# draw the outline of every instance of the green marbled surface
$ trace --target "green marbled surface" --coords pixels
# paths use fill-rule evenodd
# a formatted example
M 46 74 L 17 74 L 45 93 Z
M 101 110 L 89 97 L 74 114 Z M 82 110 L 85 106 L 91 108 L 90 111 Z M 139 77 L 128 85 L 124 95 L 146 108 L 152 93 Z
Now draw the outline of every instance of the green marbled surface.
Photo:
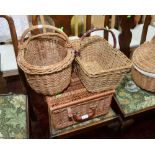
M 27 132 L 27 128 L 26 113 L 27 104 L 26 100 L 27 100 L 25 95 L 9 95 L 5 96 L 0 96 L 0 138 L 11 139 L 13 138 L 18 139 L 28 138 Z
M 155 106 L 155 93 L 152 93 L 144 90 L 140 88 L 136 85 L 132 79 L 130 74 L 127 74 L 121 82 L 117 88 L 115 94 L 115 96 L 117 100 L 117 104 L 119 104 L 119 106 L 124 113 L 125 114 L 131 114 L 138 111 L 143 110 L 150 107 Z

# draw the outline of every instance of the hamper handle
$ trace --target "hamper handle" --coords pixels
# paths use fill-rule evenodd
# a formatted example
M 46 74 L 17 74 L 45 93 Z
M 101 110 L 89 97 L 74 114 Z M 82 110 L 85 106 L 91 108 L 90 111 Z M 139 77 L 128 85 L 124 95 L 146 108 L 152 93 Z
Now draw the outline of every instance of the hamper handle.
M 84 33 L 80 39 L 82 41 L 86 36 L 92 32 L 100 30 L 102 30 L 110 32 L 112 34 L 113 40 L 114 43 L 113 48 L 116 48 L 116 38 L 114 33 L 112 33 L 114 32 L 110 30 L 105 28 L 94 28 L 90 30 L 89 30 L 85 33 Z
M 71 109 L 67 110 L 69 111 L 69 115 L 67 116 L 72 117 L 73 117 L 73 119 L 77 122 L 82 122 L 87 120 L 95 116 L 96 111 L 96 107 L 89 108 L 92 109 L 90 110 L 92 111 L 87 114 L 82 115 L 82 116 L 77 114 L 73 114 L 71 113 Z
M 81 122 L 89 119 L 93 117 L 94 116 L 95 116 L 96 109 L 92 109 L 90 110 L 92 111 L 87 114 L 81 116 L 79 115 L 73 114 L 73 117 L 76 122 Z
M 20 44 L 21 42 L 21 45 L 24 41 L 25 36 L 31 31 L 32 31 L 39 28 L 40 29 L 47 28 L 45 29 L 50 29 L 54 30 L 58 32 L 64 36 L 67 42 L 69 42 L 68 37 L 66 34 L 57 28 L 53 26 L 49 25 L 34 25 L 36 26 L 32 26 L 25 30 L 22 35 L 21 38 Z M 42 33 L 42 35 L 45 35 L 47 33 Z

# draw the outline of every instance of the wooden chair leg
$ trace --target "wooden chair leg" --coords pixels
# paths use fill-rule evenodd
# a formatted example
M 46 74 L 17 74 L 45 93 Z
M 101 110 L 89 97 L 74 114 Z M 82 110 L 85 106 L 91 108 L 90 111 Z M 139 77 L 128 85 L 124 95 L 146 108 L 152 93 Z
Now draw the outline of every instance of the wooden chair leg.
M 31 120 L 33 121 L 37 121 L 37 116 L 35 112 L 34 107 L 31 101 L 30 100 L 31 96 L 30 98 L 28 94 L 29 102 L 29 106 L 28 104 L 29 108 L 29 115 Z
M 7 84 L 6 80 L 1 76 L 3 75 L 0 75 L 0 94 L 4 94 L 7 93 Z
M 122 121 L 121 128 L 123 130 L 131 126 L 132 126 L 135 121 L 134 119 L 129 119 Z

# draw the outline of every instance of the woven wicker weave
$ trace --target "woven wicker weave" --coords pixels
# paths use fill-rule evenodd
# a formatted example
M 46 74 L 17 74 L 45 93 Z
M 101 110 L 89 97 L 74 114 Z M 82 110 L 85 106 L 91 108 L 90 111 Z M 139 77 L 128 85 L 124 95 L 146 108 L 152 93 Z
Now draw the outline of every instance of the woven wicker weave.
M 74 74 L 73 73 L 70 86 L 61 94 L 54 96 L 50 97 L 46 97 L 46 100 L 49 108 L 50 118 L 50 123 L 54 128 L 55 130 L 67 127 L 71 125 L 75 124 L 79 122 L 85 121 L 92 118 L 108 113 L 110 107 L 111 101 L 114 91 L 114 90 L 105 91 L 105 92 L 96 93 L 92 93 L 88 92 L 84 86 L 83 86 L 78 77 Z
M 132 75 L 132 77 L 134 81 L 136 84 L 137 85 L 143 89 L 147 90 L 148 91 L 155 92 L 155 78 L 149 77 L 143 74 L 136 69 L 134 68 L 136 67 L 132 67 L 131 71 Z
M 155 43 L 153 42 L 146 42 L 143 44 L 135 50 L 132 57 L 133 61 L 132 73 L 132 77 L 136 84 L 142 88 L 149 91 L 154 92 L 155 92 Z
M 27 80 L 30 85 L 37 93 L 41 93 L 45 95 L 51 95 L 59 93 L 62 91 L 69 85 L 71 76 L 71 65 L 74 58 L 74 53 L 69 44 L 68 38 L 65 33 L 62 32 L 58 29 L 52 26 L 46 25 L 42 26 L 33 26 L 25 31 L 22 36 L 20 44 L 18 58 L 17 57 L 18 64 L 20 67 L 25 73 Z M 31 31 L 38 28 L 45 28 L 50 29 L 55 31 L 57 32 L 51 32 L 39 34 L 28 38 L 28 39 L 24 41 L 25 36 Z
M 132 57 L 134 65 L 135 65 L 141 69 L 147 72 L 155 74 L 155 43 L 153 42 L 146 42 L 143 44 L 135 50 Z
M 85 38 L 88 34 L 94 31 L 101 30 L 105 30 L 111 32 L 114 40 L 114 47 L 116 46 L 116 40 L 114 35 L 112 31 L 105 29 L 93 29 L 84 34 L 80 40 L 75 40 L 72 44 L 76 51 L 80 53 L 76 58 L 77 66 L 76 68 L 79 76 L 84 85 L 87 89 L 88 91 L 93 92 L 99 92 L 105 90 L 111 89 L 115 89 L 118 84 L 126 73 L 130 70 L 131 66 L 131 61 L 120 51 L 112 47 L 106 40 L 98 36 L 88 37 Z

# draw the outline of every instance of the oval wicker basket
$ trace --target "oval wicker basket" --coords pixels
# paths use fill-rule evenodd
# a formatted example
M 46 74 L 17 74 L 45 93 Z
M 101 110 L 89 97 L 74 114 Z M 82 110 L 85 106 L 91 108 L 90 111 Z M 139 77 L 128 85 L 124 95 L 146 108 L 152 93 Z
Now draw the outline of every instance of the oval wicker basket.
M 143 89 L 153 92 L 155 92 L 155 43 L 151 42 L 146 42 L 136 49 L 132 57 L 133 61 L 132 73 L 132 77 L 136 84 Z
M 76 69 L 79 76 L 82 82 L 89 92 L 98 92 L 111 89 L 115 89 L 116 87 L 127 72 L 130 71 L 131 67 L 131 61 L 120 51 L 115 48 L 116 46 L 116 39 L 114 33 L 110 30 L 102 28 L 100 29 L 96 28 L 88 31 L 80 39 L 73 42 L 72 43 L 73 46 L 77 52 L 78 53 L 79 51 L 79 56 L 76 57 Z M 97 30 L 102 30 L 110 32 L 112 34 L 114 42 L 114 48 L 104 39 L 101 37 L 97 36 L 85 37 L 89 34 L 94 31 L 99 31 Z
M 53 95 L 61 92 L 69 85 L 71 77 L 72 62 L 74 58 L 74 53 L 69 43 L 68 38 L 66 34 L 55 27 L 47 25 L 42 26 L 38 25 L 37 26 L 33 26 L 27 29 L 23 34 L 21 38 L 19 49 L 19 53 L 17 59 L 19 67 L 24 71 L 25 75 L 30 86 L 38 93 L 40 93 L 46 95 Z M 55 32 L 50 32 L 38 34 L 30 37 L 26 40 L 25 41 L 25 36 L 30 32 L 38 28 L 45 28 L 51 30 Z

